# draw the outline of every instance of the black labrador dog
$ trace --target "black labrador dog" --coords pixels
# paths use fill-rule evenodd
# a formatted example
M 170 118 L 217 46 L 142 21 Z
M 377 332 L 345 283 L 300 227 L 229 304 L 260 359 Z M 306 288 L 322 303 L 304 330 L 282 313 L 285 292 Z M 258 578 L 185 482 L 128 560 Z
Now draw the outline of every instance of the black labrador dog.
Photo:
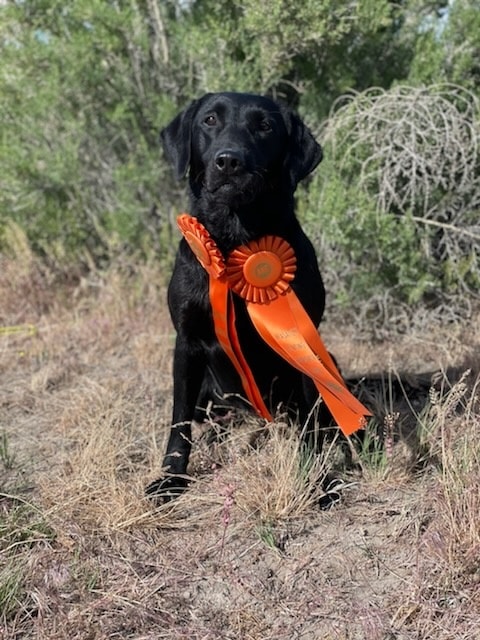
M 178 179 L 188 176 L 190 191 L 190 212 L 208 231 L 225 258 L 234 248 L 269 234 L 284 238 L 296 252 L 297 266 L 292 287 L 314 324 L 318 326 L 324 310 L 325 292 L 314 249 L 294 214 L 294 193 L 298 183 L 314 170 L 322 158 L 322 150 L 303 121 L 286 107 L 266 97 L 241 93 L 208 94 L 193 102 L 160 133 L 166 157 L 173 166 Z M 186 241 L 182 238 L 168 292 L 169 309 L 177 333 L 174 357 L 174 401 L 172 426 L 163 465 L 164 476 L 147 487 L 147 494 L 166 500 L 182 492 L 188 484 L 186 473 L 191 447 L 191 423 L 199 410 L 205 410 L 209 401 L 219 404 L 238 404 L 244 393 L 239 376 L 216 337 L 208 291 L 208 276 Z M 282 405 L 304 427 L 319 396 L 312 381 L 290 365 L 262 340 L 246 312 L 244 300 L 234 294 L 237 332 L 242 349 L 264 399 L 273 414 Z

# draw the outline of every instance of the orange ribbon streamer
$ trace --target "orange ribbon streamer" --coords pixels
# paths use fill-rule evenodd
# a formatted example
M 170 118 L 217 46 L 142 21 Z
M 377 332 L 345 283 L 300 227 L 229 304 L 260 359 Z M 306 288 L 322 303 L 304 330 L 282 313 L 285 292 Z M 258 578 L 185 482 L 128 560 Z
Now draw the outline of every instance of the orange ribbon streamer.
M 226 267 L 224 259 L 220 251 L 206 229 L 193 217 L 183 213 L 177 219 L 177 224 L 193 252 L 209 276 L 209 295 L 216 335 L 223 349 L 230 359 L 240 377 L 244 391 L 249 401 L 259 414 L 268 421 L 273 421 L 272 416 L 265 404 L 252 372 L 241 350 L 235 326 L 235 312 L 226 277 Z
M 290 245 L 282 238 L 275 236 L 266 236 L 233 250 L 226 261 L 205 227 L 192 216 L 181 214 L 176 221 L 189 245 L 209 276 L 209 294 L 217 339 L 237 370 L 248 399 L 260 415 L 271 422 L 272 417 L 264 402 L 253 375 L 242 352 L 235 326 L 235 314 L 231 291 L 245 299 L 247 311 L 258 333 L 267 344 L 294 367 L 312 378 L 319 392 L 339 427 L 346 436 L 365 426 L 365 416 L 372 415 L 347 389 L 343 379 L 315 327 L 290 285 L 295 276 L 296 256 Z

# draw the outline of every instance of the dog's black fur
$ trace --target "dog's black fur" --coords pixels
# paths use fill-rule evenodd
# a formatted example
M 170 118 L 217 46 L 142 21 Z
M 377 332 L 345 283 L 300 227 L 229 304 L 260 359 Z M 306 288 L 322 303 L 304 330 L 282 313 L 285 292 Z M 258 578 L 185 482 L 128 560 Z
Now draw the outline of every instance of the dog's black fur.
M 267 234 L 281 236 L 293 247 L 297 260 L 297 269 L 292 287 L 314 323 L 317 327 L 324 311 L 325 293 L 314 249 L 301 227 L 294 213 L 294 193 L 298 183 L 318 165 L 322 158 L 321 148 L 301 119 L 287 108 L 265 97 L 239 93 L 208 94 L 193 102 L 161 132 L 164 151 L 180 180 L 188 174 L 190 191 L 190 211 L 208 230 L 225 257 L 235 248 Z M 167 499 L 181 492 L 188 485 L 185 477 L 191 446 L 191 423 L 199 408 L 205 410 L 208 401 L 235 404 L 244 393 L 238 375 L 216 339 L 208 293 L 208 277 L 184 239 L 181 240 L 168 293 L 169 310 L 177 333 L 174 358 L 174 402 L 172 427 L 164 461 L 165 476 L 148 487 L 146 492 Z M 273 413 L 281 406 L 286 407 L 302 426 L 306 423 L 319 396 L 312 382 L 282 359 L 262 341 L 246 313 L 244 302 L 235 295 L 236 325 L 241 347 L 267 404 Z

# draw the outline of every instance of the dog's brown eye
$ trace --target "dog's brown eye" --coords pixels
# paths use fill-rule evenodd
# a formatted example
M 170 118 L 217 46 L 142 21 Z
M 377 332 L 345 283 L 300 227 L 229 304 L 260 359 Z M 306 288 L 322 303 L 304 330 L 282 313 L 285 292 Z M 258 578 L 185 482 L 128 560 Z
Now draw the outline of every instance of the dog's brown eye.
M 217 119 L 215 115 L 211 114 L 204 119 L 204 123 L 208 126 L 215 126 L 217 122 Z

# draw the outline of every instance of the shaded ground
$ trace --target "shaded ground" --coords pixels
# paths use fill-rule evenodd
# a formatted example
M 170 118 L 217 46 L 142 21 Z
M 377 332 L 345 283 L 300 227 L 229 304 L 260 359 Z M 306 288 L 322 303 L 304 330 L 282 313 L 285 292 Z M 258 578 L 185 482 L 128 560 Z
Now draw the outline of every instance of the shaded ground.
M 152 273 L 140 274 L 135 283 L 114 272 L 107 280 L 73 290 L 62 302 L 53 295 L 44 307 L 28 293 L 4 289 L 2 326 L 14 328 L 0 334 L 0 534 L 0 639 L 105 639 L 290 639 L 441 640 L 478 638 L 480 623 L 480 547 L 477 455 L 473 439 L 480 427 L 476 399 L 476 371 L 462 378 L 464 371 L 475 363 L 479 324 L 404 337 L 391 344 L 364 344 L 326 325 L 321 332 L 360 397 L 374 408 L 379 420 L 368 435 L 368 446 L 354 456 L 354 467 L 346 469 L 335 445 L 318 464 L 303 460 L 296 439 L 280 420 L 267 437 L 253 422 L 231 431 L 225 441 L 210 446 L 206 435 L 198 432 L 190 471 L 197 480 L 188 495 L 172 507 L 156 509 L 143 498 L 143 486 L 156 477 L 167 432 L 171 400 L 170 363 L 173 337 L 163 304 L 163 292 L 152 286 Z M 318 511 L 309 480 L 329 470 L 341 475 L 345 483 L 341 503 L 327 512 Z M 457 452 L 457 442 L 471 443 L 472 456 Z

